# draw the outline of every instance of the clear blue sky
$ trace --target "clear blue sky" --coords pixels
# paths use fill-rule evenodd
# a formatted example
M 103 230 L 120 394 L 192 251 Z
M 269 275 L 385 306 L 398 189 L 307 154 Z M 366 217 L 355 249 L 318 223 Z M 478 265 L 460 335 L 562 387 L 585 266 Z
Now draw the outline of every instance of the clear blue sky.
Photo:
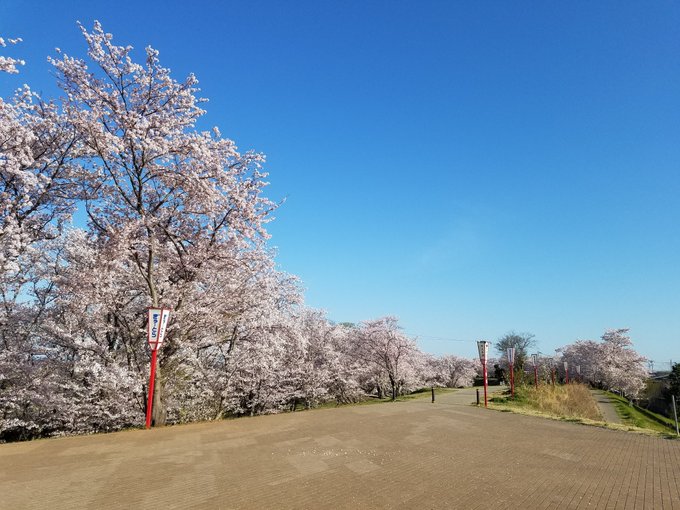
M 657 361 L 680 357 L 680 5 L 667 2 L 401 2 L 397 1 L 195 2 L 26 2 L 3 0 L 0 4 L 0 34 L 25 39 L 12 53 L 28 60 L 21 76 L 0 78 L 0 95 L 25 81 L 48 94 L 54 85 L 45 57 L 57 46 L 72 54 L 84 55 L 84 45 L 74 22 L 99 19 L 119 44 L 153 45 L 178 80 L 193 71 L 201 81 L 202 95 L 209 98 L 207 121 L 245 148 L 267 153 L 272 199 L 288 198 L 270 228 L 281 268 L 302 277 L 308 305 L 326 309 L 333 320 L 354 322 L 387 314 L 397 315 L 408 334 L 418 334 L 424 351 L 473 356 L 475 339 L 494 340 L 510 329 L 534 332 L 544 353 L 579 338 L 598 338 L 606 328 L 629 327 L 637 350 Z

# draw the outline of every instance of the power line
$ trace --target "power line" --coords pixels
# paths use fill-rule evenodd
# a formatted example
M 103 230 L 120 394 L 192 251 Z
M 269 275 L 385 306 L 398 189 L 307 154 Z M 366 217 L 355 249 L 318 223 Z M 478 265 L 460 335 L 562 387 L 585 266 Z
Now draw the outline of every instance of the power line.
M 419 339 L 427 339 L 439 341 L 456 342 L 469 342 L 471 343 L 475 341 L 471 340 L 467 340 L 457 339 L 427 335 L 422 335 L 411 333 L 409 333 L 409 336 Z

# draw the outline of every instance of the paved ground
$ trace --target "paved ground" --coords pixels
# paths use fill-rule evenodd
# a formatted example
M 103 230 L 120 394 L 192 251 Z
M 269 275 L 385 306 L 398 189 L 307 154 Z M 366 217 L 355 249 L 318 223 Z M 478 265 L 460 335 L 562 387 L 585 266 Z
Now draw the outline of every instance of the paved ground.
M 618 414 L 614 405 L 608 396 L 604 392 L 597 390 L 590 390 L 596 400 L 605 421 L 611 423 L 615 423 L 619 424 L 623 423 L 623 422 Z
M 475 398 L 471 392 L 440 396 L 433 405 L 428 399 L 377 405 L 338 408 L 143 431 L 0 445 L 0 506 L 4 509 L 153 508 L 310 508 L 418 508 L 498 509 L 553 508 L 680 509 L 680 441 L 670 440 L 476 408 L 465 405 Z

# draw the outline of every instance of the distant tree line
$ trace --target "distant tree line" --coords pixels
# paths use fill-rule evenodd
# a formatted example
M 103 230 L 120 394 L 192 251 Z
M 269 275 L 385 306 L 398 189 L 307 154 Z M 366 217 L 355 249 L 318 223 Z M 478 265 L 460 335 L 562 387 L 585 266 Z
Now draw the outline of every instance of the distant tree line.
M 554 356 L 538 354 L 537 363 L 541 380 L 551 381 L 553 369 L 558 380 L 564 382 L 568 376 L 571 381 L 583 382 L 599 388 L 614 391 L 633 399 L 639 398 L 645 387 L 649 374 L 646 367 L 646 359 L 635 351 L 627 328 L 606 330 L 599 341 L 591 340 L 579 340 L 557 349 Z M 529 380 L 533 381 L 533 363 L 529 358 L 531 354 L 530 350 L 536 347 L 534 334 L 510 332 L 499 339 L 495 344 L 501 366 L 508 367 L 507 350 L 510 346 L 515 348 L 515 361 L 514 365 L 516 380 L 522 383 L 528 370 L 530 374 Z

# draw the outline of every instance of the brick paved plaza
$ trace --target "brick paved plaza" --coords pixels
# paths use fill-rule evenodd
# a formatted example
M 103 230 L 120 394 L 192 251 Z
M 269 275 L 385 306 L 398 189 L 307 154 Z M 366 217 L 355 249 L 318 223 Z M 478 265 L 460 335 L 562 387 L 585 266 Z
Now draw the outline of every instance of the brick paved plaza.
M 463 509 L 552 508 L 680 509 L 680 441 L 658 438 L 476 408 L 468 405 L 473 398 L 470 390 L 439 396 L 435 405 L 424 399 L 376 405 L 356 406 L 158 429 L 0 445 L 0 506 L 4 509 L 45 508 L 53 509 L 92 508 L 254 508 L 459 508 Z

